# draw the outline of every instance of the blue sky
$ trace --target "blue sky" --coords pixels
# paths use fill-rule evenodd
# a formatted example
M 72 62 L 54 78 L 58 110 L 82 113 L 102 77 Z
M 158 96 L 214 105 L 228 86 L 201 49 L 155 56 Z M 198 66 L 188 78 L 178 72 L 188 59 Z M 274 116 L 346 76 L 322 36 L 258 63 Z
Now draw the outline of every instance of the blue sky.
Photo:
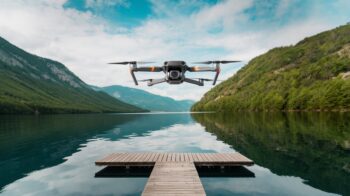
M 167 16 L 167 14 L 157 12 L 153 9 L 154 5 L 157 1 L 153 2 L 149 0 L 131 0 L 127 1 L 123 0 L 112 0 L 108 1 L 94 0 L 69 0 L 64 4 L 64 8 L 69 9 L 76 9 L 83 12 L 90 12 L 105 19 L 113 24 L 120 25 L 130 28 L 140 25 L 143 22 L 149 19 L 162 18 Z M 194 1 L 172 0 L 170 1 L 166 1 L 167 7 L 173 7 L 180 6 L 177 11 L 183 14 L 188 15 L 200 10 L 204 6 L 208 6 L 216 4 L 219 1 L 215 0 L 201 1 Z M 165 10 L 168 11 L 172 10 Z
M 274 47 L 290 45 L 294 44 L 308 36 L 343 25 L 350 21 L 350 0 L 344 0 L 198 0 L 54 0 L 38 0 L 34 1 L 20 0 L 1 0 L 0 5 L 0 35 L 11 42 L 26 50 L 39 55 L 60 61 L 87 83 L 102 86 L 117 84 L 127 86 L 134 87 L 126 68 L 107 65 L 106 62 L 124 60 L 149 60 L 161 63 L 166 60 L 179 59 L 189 62 L 203 60 L 225 59 L 242 60 L 240 64 L 224 66 L 220 79 L 225 79 L 231 76 L 241 67 L 254 57 L 263 53 Z M 190 85 L 170 86 L 165 84 L 148 87 L 144 84 L 136 87 L 158 94 L 172 97 L 178 99 L 198 99 L 213 86 L 199 87 Z M 139 78 L 161 77 L 162 75 L 138 74 Z M 212 74 L 196 75 L 196 76 L 213 77 Z
M 75 9 L 84 12 L 90 12 L 93 14 L 103 18 L 112 24 L 116 25 L 120 25 L 124 26 L 128 28 L 138 26 L 149 17 L 150 17 L 152 13 L 152 9 L 150 1 L 137 0 L 125 1 L 108 1 L 109 3 L 99 3 L 99 1 L 90 1 L 93 3 L 89 3 L 89 1 L 83 0 L 68 0 L 63 6 L 67 9 Z
M 226 1 L 214 0 L 191 0 L 187 1 L 183 0 L 168 0 L 162 1 L 140 0 L 69 0 L 62 5 L 66 9 L 75 9 L 84 12 L 89 12 L 104 19 L 113 25 L 120 25 L 129 28 L 134 28 L 151 19 L 163 19 L 168 17 L 172 17 L 172 13 L 176 15 L 180 14 L 184 16 L 189 16 L 199 11 L 204 8 L 216 5 Z M 250 30 L 255 30 L 259 28 L 279 28 L 293 22 L 300 21 L 312 16 L 318 11 L 320 17 L 324 17 L 328 22 L 341 23 L 349 20 L 348 7 L 340 6 L 347 1 L 327 0 L 253 0 L 251 6 L 241 10 L 246 19 L 241 24 L 243 29 Z M 159 2 L 166 5 L 161 13 L 156 8 Z M 221 32 L 213 30 L 212 32 Z

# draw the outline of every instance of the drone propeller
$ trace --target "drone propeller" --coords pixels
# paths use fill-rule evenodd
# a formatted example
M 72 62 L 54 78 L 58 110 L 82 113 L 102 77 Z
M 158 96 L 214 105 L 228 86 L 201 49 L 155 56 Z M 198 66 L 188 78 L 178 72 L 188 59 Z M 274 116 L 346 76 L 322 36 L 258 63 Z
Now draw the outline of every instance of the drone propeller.
M 192 62 L 195 64 L 218 64 L 216 63 L 222 64 L 233 63 L 240 62 L 242 61 L 229 61 L 225 60 L 219 61 L 221 60 L 217 60 L 215 61 L 210 61 L 196 62 Z
M 107 64 L 118 64 L 122 65 L 135 64 L 145 64 L 156 63 L 154 62 L 140 61 L 126 61 L 122 62 L 112 62 Z

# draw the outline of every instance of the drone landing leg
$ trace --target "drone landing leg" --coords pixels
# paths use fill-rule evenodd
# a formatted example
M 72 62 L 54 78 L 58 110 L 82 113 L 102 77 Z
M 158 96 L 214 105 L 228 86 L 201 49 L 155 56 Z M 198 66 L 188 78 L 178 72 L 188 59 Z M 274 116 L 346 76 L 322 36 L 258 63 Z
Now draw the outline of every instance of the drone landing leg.
M 216 71 L 215 69 L 216 73 L 213 81 L 213 85 L 217 84 L 216 83 L 221 70 L 220 69 L 220 64 L 218 63 L 216 63 Z
M 135 75 L 133 70 L 130 71 L 132 77 L 135 84 L 136 85 L 138 85 L 138 83 Z

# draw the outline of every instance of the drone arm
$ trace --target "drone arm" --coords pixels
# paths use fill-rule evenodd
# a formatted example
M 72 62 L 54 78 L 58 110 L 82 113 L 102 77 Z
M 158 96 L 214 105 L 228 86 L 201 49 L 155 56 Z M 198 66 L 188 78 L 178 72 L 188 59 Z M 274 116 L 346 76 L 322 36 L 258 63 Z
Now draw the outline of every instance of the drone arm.
M 149 86 L 153 86 L 153 85 L 161 83 L 166 82 L 165 78 L 160 78 L 162 79 L 150 79 L 147 85 Z
M 134 72 L 159 72 L 163 71 L 163 68 L 161 67 L 151 66 L 153 67 L 137 67 L 136 64 L 134 64 L 130 66 L 130 72 L 132 77 L 135 84 L 136 85 L 138 85 L 138 81 L 137 80 Z
M 189 67 L 189 70 L 187 71 L 215 71 L 216 73 L 213 81 L 213 85 L 215 85 L 217 80 L 220 73 L 220 64 L 235 63 L 240 62 L 242 61 L 232 60 L 229 61 L 225 60 L 223 61 L 221 60 L 217 61 L 209 61 L 199 62 L 195 62 L 193 63 L 202 64 L 214 64 L 217 66 L 214 68 L 209 69 L 208 67 L 202 67 L 198 69 L 197 67 Z
M 188 71 L 193 72 L 203 72 L 212 71 L 212 72 L 216 71 L 216 68 L 214 67 L 210 67 L 206 66 L 208 67 L 198 66 L 192 66 L 194 67 L 189 67 Z
M 221 70 L 220 69 L 220 63 L 216 63 L 216 66 L 214 67 L 209 67 L 197 66 L 189 67 L 188 71 L 193 72 L 206 72 L 210 71 L 212 72 L 216 72 L 213 82 L 213 85 L 215 85 Z
M 155 66 L 147 67 L 136 67 L 136 66 L 132 68 L 134 72 L 139 72 L 137 71 L 144 72 L 160 72 L 164 70 L 162 69 L 164 68 Z
M 184 81 L 185 82 L 193 84 L 200 86 L 204 86 L 204 82 L 203 81 L 199 81 L 187 78 L 185 78 Z

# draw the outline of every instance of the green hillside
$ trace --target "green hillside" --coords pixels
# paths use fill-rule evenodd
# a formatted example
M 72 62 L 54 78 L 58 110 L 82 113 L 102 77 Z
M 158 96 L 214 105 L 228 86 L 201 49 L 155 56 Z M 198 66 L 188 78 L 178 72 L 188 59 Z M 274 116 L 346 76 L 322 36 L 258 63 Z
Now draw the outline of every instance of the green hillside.
M 194 101 L 188 100 L 175 100 L 171 98 L 153 94 L 143 90 L 116 85 L 111 86 L 103 87 L 92 87 L 96 90 L 105 92 L 114 97 L 122 101 L 124 101 L 136 106 L 142 108 L 152 111 L 180 112 L 185 111 L 189 111 L 191 107 L 194 103 Z
M 137 107 L 125 103 L 114 98 L 103 92 L 97 92 L 93 90 L 86 84 L 71 72 L 62 64 L 55 61 L 30 54 L 13 45 L 7 41 L 0 37 L 0 114 L 23 113 L 74 113 L 97 112 L 134 112 L 145 111 Z
M 202 99 L 192 107 L 192 110 L 198 111 L 207 110 L 225 111 L 244 110 L 350 110 L 350 25 L 346 25 L 305 39 L 293 46 L 275 48 L 262 55 L 257 57 L 252 60 L 232 77 L 218 85 L 204 95 Z

